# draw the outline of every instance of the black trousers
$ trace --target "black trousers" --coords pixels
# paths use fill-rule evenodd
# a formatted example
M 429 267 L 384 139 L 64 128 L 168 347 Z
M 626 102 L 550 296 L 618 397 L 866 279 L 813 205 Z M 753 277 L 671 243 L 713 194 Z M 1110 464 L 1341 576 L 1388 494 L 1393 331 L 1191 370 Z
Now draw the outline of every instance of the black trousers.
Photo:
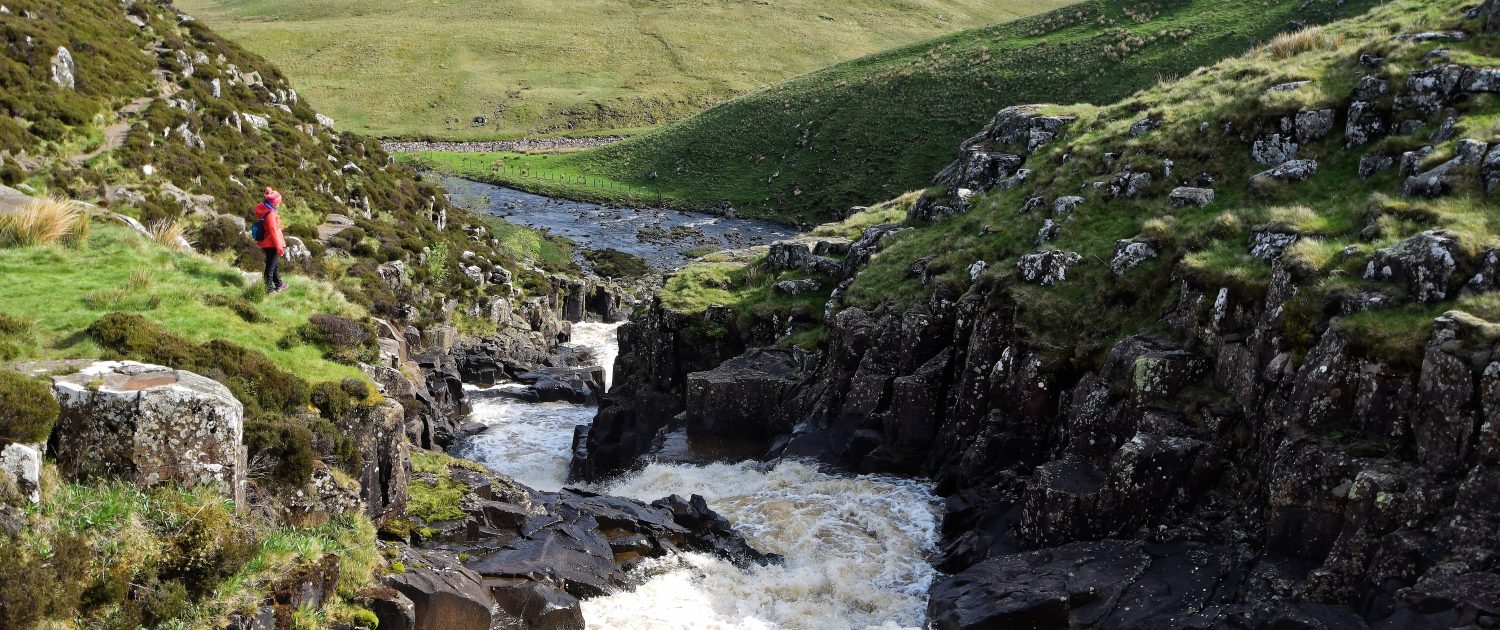
M 281 279 L 279 273 L 280 257 L 276 248 L 262 248 L 265 256 L 264 279 L 265 283 L 268 290 L 276 290 L 281 284 Z

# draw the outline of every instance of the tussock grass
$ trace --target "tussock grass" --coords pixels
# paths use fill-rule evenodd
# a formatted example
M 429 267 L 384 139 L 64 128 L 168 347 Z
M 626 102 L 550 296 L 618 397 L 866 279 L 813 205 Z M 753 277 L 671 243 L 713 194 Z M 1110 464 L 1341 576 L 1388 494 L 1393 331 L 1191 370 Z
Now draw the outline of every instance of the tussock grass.
M 73 245 L 80 242 L 88 236 L 90 229 L 90 213 L 82 204 L 57 196 L 49 196 L 33 199 L 15 213 L 0 215 L 0 247 L 18 247 L 55 244 Z
M 163 220 L 152 224 L 148 229 L 153 240 L 163 246 L 176 251 L 186 251 L 191 249 L 191 244 L 187 237 L 188 232 L 184 224 L 175 220 Z
M 1319 27 L 1311 27 L 1292 32 L 1279 34 L 1262 48 L 1262 53 L 1273 59 L 1280 60 L 1290 58 L 1303 53 L 1324 50 L 1336 50 L 1344 44 L 1345 36 L 1340 33 L 1330 33 Z

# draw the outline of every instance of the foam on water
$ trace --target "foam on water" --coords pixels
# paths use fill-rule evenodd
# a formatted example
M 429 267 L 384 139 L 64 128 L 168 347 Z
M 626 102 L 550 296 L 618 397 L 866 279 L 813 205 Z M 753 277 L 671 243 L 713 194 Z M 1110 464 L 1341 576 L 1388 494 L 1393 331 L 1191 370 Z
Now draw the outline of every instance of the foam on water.
M 470 419 L 486 424 L 489 428 L 482 433 L 469 439 L 461 454 L 465 458 L 479 462 L 498 472 L 512 477 L 521 483 L 539 490 L 556 491 L 564 487 L 568 471 L 574 427 L 591 422 L 596 411 L 595 407 L 565 403 L 528 403 L 510 397 L 492 396 L 474 396 L 471 391 L 473 409 Z
M 557 491 L 565 485 L 571 454 L 571 442 L 575 426 L 591 423 L 596 407 L 559 402 L 549 403 L 528 403 L 506 395 L 504 390 L 522 390 L 524 386 L 505 382 L 487 391 L 466 385 L 473 403 L 470 419 L 488 425 L 487 430 L 469 440 L 461 455 L 479 462 L 528 486 L 545 491 Z M 604 368 L 606 387 L 610 384 L 615 357 L 618 353 L 617 336 L 618 324 L 579 323 L 574 325 L 571 346 L 589 348 Z
M 625 628 L 813 628 L 817 629 L 919 627 L 923 621 L 927 590 L 936 574 L 929 562 L 937 545 L 938 505 L 928 486 L 915 481 L 877 476 L 842 476 L 826 474 L 806 462 L 784 461 L 767 471 L 752 463 L 698 466 L 653 464 L 637 475 L 601 489 L 605 492 L 649 501 L 669 494 L 701 494 L 759 549 L 786 556 L 785 565 L 742 569 L 728 562 L 698 553 L 662 559 L 632 572 L 640 584 L 632 591 L 584 601 L 583 610 L 590 627 Z
M 587 348 L 593 351 L 594 355 L 605 372 L 605 386 L 606 392 L 611 385 L 614 365 L 618 352 L 618 330 L 624 323 L 615 323 L 611 324 L 586 322 L 573 324 L 570 346 Z
M 591 628 L 671 630 L 692 628 L 751 629 L 774 628 L 824 630 L 919 627 L 924 619 L 927 589 L 937 574 L 928 561 L 936 554 L 939 504 L 923 482 L 882 476 L 830 475 L 809 462 L 783 461 L 770 468 L 756 462 L 698 465 L 655 463 L 598 491 L 650 501 L 672 494 L 703 494 L 711 507 L 726 517 L 757 549 L 785 556 L 785 564 L 744 569 L 706 554 L 683 554 L 647 561 L 629 573 L 636 586 L 629 591 L 583 601 L 583 612 Z M 469 441 L 463 455 L 536 489 L 556 491 L 565 485 L 574 427 L 591 422 L 595 407 L 562 403 L 527 403 L 493 390 L 486 392 L 472 388 L 473 418 L 490 428 Z M 616 325 L 574 324 L 574 344 L 591 348 L 609 373 L 617 353 Z M 494 390 L 523 388 L 515 384 L 500 384 Z

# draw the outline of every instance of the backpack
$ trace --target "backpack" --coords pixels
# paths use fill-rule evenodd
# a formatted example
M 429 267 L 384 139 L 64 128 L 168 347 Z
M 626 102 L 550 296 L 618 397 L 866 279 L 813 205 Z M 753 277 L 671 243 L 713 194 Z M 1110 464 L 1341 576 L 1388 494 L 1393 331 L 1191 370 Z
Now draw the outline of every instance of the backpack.
M 250 233 L 252 240 L 258 242 L 264 239 L 266 235 L 266 229 L 265 222 L 269 215 L 277 210 L 271 207 L 271 212 L 267 213 L 265 217 L 252 223 L 250 227 Z

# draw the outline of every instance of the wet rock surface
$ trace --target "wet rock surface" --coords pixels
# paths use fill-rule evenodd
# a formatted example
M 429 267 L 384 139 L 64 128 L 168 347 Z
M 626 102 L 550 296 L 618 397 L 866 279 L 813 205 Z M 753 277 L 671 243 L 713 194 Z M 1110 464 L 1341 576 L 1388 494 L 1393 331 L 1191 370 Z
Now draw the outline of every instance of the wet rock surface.
M 384 583 L 414 603 L 417 628 L 489 628 L 493 627 L 582 628 L 579 600 L 618 592 L 632 585 L 626 574 L 643 560 L 681 551 L 708 552 L 744 565 L 773 563 L 777 558 L 755 550 L 698 496 L 665 498 L 651 504 L 574 489 L 540 493 L 499 475 L 454 467 L 448 473 L 467 489 L 459 502 L 465 516 L 459 520 L 425 524 L 431 534 L 421 536 L 416 547 L 403 551 L 407 572 L 387 576 Z

